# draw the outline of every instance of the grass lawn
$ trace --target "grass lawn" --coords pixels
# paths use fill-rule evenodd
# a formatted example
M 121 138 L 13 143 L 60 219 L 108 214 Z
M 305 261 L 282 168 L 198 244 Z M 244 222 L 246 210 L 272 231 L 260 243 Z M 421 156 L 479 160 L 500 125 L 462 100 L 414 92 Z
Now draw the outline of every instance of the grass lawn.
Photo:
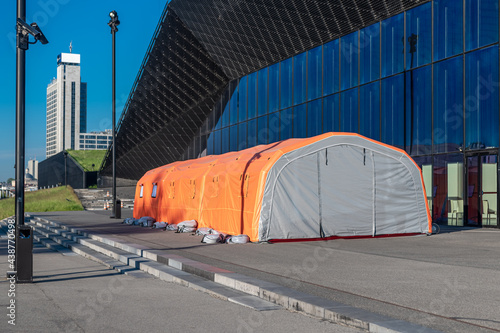
M 40 190 L 32 192 L 25 192 L 25 212 L 38 212 L 61 211 L 80 211 L 84 209 L 81 203 L 71 187 L 60 186 L 55 188 Z M 9 198 L 7 199 L 0 200 L 0 220 L 15 215 L 15 203 L 14 198 Z
M 85 171 L 98 171 L 101 165 L 107 151 L 105 150 L 68 150 L 68 152 L 71 156 L 74 159 L 83 167 Z M 94 164 L 94 167 L 91 166 Z

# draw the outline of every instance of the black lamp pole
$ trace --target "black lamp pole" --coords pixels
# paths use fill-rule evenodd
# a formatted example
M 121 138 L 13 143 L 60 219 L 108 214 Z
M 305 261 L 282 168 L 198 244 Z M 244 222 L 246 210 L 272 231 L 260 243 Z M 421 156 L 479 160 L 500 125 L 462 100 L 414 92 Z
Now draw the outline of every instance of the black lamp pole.
M 29 25 L 25 22 L 26 18 L 26 0 L 17 0 L 16 27 L 16 116 L 15 161 L 15 208 L 16 230 L 15 276 L 18 283 L 28 283 L 32 282 L 33 261 L 32 246 L 32 232 L 30 227 L 24 225 L 24 189 L 25 177 L 24 173 L 25 161 L 25 84 L 26 64 L 25 51 L 29 49 L 29 44 L 35 44 L 38 40 L 43 44 L 48 44 L 47 40 L 36 23 Z M 29 42 L 29 34 L 35 38 L 35 42 Z
M 413 147 L 414 129 L 414 88 L 413 71 L 414 55 L 417 50 L 416 47 L 418 39 L 418 35 L 412 33 L 408 39 L 410 46 L 409 54 L 411 54 L 410 77 L 410 93 L 411 111 L 410 115 L 411 119 L 410 120 L 411 124 L 410 135 L 410 151 L 409 153 L 411 156 Z
M 27 41 L 23 40 L 26 36 L 19 25 L 17 27 L 16 70 L 16 125 L 15 152 L 16 156 L 15 169 L 15 209 L 17 229 L 24 224 L 24 180 L 25 136 L 25 52 L 28 48 Z M 17 19 L 26 20 L 26 0 L 17 0 Z
M 113 191 L 113 210 L 111 218 L 121 218 L 118 213 L 117 209 L 116 188 L 116 129 L 115 131 L 116 123 L 116 110 L 115 99 L 116 91 L 115 87 L 116 83 L 115 58 L 115 34 L 118 30 L 117 26 L 121 23 L 119 22 L 117 12 L 113 10 L 109 13 L 110 19 L 108 23 L 111 29 L 112 39 L 112 165 Z
M 410 137 L 410 141 L 409 154 L 412 154 L 413 145 L 414 127 L 414 91 L 413 72 L 414 54 L 417 50 L 416 47 L 418 39 L 418 35 L 412 33 L 408 38 L 409 48 L 408 52 L 411 54 L 410 75 Z M 404 150 L 407 151 L 407 137 L 407 132 L 406 95 L 406 88 L 407 84 L 406 73 L 406 68 L 404 71 L 404 108 L 404 116 L 403 114 L 404 121 L 404 125 L 403 129 L 404 133 Z M 404 48 L 404 45 L 405 40 L 403 36 L 402 40 Z

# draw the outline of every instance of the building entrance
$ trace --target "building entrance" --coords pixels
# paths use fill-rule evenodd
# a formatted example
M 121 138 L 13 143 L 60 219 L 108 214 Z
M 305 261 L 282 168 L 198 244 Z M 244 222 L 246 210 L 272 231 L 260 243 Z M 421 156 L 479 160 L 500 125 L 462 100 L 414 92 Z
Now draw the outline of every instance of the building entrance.
M 467 202 L 466 211 L 466 219 L 463 220 L 465 226 L 480 227 L 498 227 L 498 187 L 497 183 L 498 155 L 489 153 L 466 154 L 466 180 L 465 195 Z

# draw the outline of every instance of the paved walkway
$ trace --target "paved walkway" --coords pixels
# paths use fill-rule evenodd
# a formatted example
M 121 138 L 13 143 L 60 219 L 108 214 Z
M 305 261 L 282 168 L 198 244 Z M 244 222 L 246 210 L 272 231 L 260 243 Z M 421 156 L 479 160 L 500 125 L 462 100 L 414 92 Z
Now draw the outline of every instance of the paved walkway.
M 279 244 L 209 245 L 200 243 L 201 237 L 120 224 L 121 220 L 109 219 L 110 212 L 86 212 L 39 213 L 34 215 L 88 230 L 90 233 L 107 235 L 154 249 L 161 249 L 194 260 L 284 286 L 366 310 L 446 332 L 500 332 L 500 231 L 491 229 L 460 230 L 431 236 L 404 237 L 381 239 L 338 240 L 323 242 L 285 243 Z M 131 210 L 123 210 L 122 217 L 131 216 Z
M 62 255 L 39 244 L 34 245 L 34 282 L 30 284 L 17 284 L 16 289 L 15 327 L 9 324 L 7 305 L 9 301 L 8 292 L 10 284 L 3 274 L 0 280 L 0 332 L 54 333 L 107 332 L 239 332 L 243 333 L 260 332 L 322 332 L 355 333 L 360 331 L 281 309 L 277 310 L 258 312 L 248 308 L 212 297 L 207 294 L 177 284 L 164 282 L 146 273 L 130 275 L 121 274 L 100 264 L 77 255 Z M 8 271 L 6 239 L 0 239 L 0 271 L 4 272 Z

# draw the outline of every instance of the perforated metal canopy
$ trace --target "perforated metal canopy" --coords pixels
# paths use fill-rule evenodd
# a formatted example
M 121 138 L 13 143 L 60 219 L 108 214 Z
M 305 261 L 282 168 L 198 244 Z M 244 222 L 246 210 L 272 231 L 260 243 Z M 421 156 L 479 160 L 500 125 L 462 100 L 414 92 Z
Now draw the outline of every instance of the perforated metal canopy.
M 139 179 L 147 170 L 182 159 L 186 150 L 211 111 L 227 83 L 232 80 L 347 34 L 430 0 L 241 0 L 173 0 L 166 6 L 133 86 L 118 126 L 116 144 L 117 178 Z M 111 146 L 101 168 L 101 175 L 111 175 Z

